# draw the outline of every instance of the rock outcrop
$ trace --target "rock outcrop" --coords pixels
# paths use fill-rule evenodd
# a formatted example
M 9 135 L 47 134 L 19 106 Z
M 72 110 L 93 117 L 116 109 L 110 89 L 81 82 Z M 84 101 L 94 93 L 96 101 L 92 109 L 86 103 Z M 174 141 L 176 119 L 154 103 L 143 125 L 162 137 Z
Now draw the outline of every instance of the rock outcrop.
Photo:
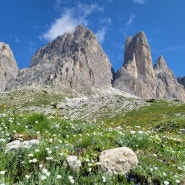
M 185 91 L 177 81 L 172 71 L 168 67 L 163 57 L 161 55 L 158 59 L 156 64 L 152 67 L 152 60 L 150 48 L 146 37 L 144 32 L 139 32 L 133 37 L 128 37 L 126 40 L 125 47 L 124 62 L 122 67 L 116 74 L 114 79 L 113 86 L 116 88 L 130 93 L 145 99 L 156 98 L 177 99 L 185 102 Z
M 30 68 L 24 69 L 20 71 L 17 78 L 7 85 L 7 89 L 15 88 L 23 86 L 36 84 L 45 85 L 51 85 L 63 88 L 71 89 L 75 89 L 78 91 L 84 91 L 91 90 L 93 87 L 98 88 L 103 88 L 111 85 L 111 83 L 113 76 L 112 71 L 112 67 L 110 63 L 108 58 L 98 43 L 96 36 L 89 30 L 82 26 L 78 26 L 73 33 L 67 33 L 62 36 L 58 36 L 55 40 L 49 43 L 45 46 L 39 49 L 33 57 L 30 64 Z
M 9 45 L 2 42 L 0 42 L 0 80 L 1 78 L 0 87 L 0 91 L 3 92 L 5 90 L 7 82 L 11 79 L 16 77 L 16 76 L 18 72 L 18 68 L 16 62 L 16 61 L 10 48 Z
M 185 90 L 185 76 L 183 77 L 178 77 L 177 79 L 179 83 L 183 85 L 183 86 Z

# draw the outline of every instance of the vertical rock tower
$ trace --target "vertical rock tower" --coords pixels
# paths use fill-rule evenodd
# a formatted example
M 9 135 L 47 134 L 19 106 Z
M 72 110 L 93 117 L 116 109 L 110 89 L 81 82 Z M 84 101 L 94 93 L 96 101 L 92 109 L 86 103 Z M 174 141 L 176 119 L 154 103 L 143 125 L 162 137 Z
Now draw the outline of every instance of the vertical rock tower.
M 157 95 L 155 93 L 157 85 L 157 80 L 155 76 L 152 64 L 152 60 L 150 48 L 146 37 L 144 33 L 145 32 L 139 32 L 133 37 L 129 37 L 126 39 L 125 46 L 124 61 L 123 66 L 116 74 L 114 84 L 113 84 L 115 88 L 117 88 L 121 90 L 125 90 L 140 97 L 145 98 L 153 98 Z
M 16 62 L 16 61 L 10 48 L 9 45 L 2 42 L 0 42 L 0 80 L 1 78 L 0 87 L 0 91 L 3 92 L 5 90 L 7 82 L 11 79 L 16 77 L 16 76 L 18 72 L 18 68 Z
M 166 63 L 165 59 L 161 56 L 158 58 L 156 63 L 153 68 L 152 62 L 151 51 L 146 37 L 144 32 L 139 32 L 133 37 L 129 37 L 126 39 L 125 46 L 124 62 L 122 68 L 116 73 L 113 85 L 114 87 L 119 89 L 133 94 L 145 99 L 154 98 L 179 99 L 177 100 L 185 101 L 185 91 L 182 87 L 178 82 L 174 74 L 169 68 Z

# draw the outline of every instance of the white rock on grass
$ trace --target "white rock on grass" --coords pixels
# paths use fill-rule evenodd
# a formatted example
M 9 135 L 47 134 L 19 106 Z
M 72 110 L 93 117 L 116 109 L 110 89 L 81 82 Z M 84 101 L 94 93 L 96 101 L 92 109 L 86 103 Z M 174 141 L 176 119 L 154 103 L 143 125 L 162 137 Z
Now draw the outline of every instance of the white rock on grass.
M 103 151 L 100 153 L 100 157 L 101 169 L 110 173 L 121 174 L 125 174 L 127 173 L 134 167 L 138 164 L 138 160 L 137 157 L 134 152 L 130 149 L 126 147 L 119 147 L 121 148 L 116 148 Z
M 29 148 L 33 145 L 38 145 L 40 143 L 39 140 L 30 140 L 21 142 L 20 140 L 15 140 L 11 142 L 6 145 L 5 153 L 6 153 L 13 150 L 17 150 L 21 148 Z
M 64 165 L 66 165 L 74 172 L 80 171 L 79 170 L 81 166 L 81 162 L 78 158 L 77 156 L 73 155 L 69 155 L 68 157 L 67 155 L 66 162 L 65 160 Z

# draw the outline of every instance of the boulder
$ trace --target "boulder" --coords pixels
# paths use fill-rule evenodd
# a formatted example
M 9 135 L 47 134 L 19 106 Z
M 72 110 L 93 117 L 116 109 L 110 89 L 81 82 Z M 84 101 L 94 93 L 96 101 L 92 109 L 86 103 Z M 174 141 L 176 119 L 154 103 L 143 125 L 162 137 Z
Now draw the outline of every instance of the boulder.
M 121 148 L 116 148 L 103 151 L 100 154 L 99 161 L 101 165 L 101 169 L 104 171 L 106 171 L 109 173 L 121 174 L 125 174 L 127 173 L 134 167 L 138 164 L 138 161 L 137 157 L 134 152 L 130 149 L 126 147 L 119 147 Z

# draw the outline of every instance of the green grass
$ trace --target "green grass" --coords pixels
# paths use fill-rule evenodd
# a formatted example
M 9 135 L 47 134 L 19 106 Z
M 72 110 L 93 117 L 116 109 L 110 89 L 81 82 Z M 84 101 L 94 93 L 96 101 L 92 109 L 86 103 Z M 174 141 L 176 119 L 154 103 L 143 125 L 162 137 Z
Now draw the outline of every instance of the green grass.
M 179 119 L 179 117 L 181 118 L 180 119 L 184 120 L 185 110 L 185 104 L 179 103 L 174 101 L 174 102 L 159 101 L 155 101 L 155 102 L 150 104 L 150 106 L 145 106 L 138 109 L 135 109 L 122 115 L 122 114 L 116 116 L 108 120 L 105 121 L 108 123 L 114 122 L 114 125 L 122 125 L 127 124 L 125 125 L 135 126 L 139 125 L 143 127 L 148 128 L 153 127 L 153 126 L 162 122 L 165 123 L 172 122 Z M 179 114 L 181 116 L 175 116 L 177 115 L 175 114 Z
M 0 183 L 11 184 L 57 184 L 71 184 L 69 176 L 74 179 L 74 184 L 84 185 L 97 184 L 115 185 L 130 184 L 159 184 L 163 184 L 167 181 L 171 184 L 181 184 L 185 178 L 185 134 L 180 130 L 185 129 L 185 104 L 177 102 L 154 101 L 149 105 L 129 112 L 122 115 L 118 115 L 111 119 L 94 122 L 76 121 L 64 120 L 61 116 L 40 114 L 29 112 L 24 112 L 19 109 L 12 108 L 6 105 L 0 105 L 0 144 L 1 148 L 0 153 Z M 108 149 L 122 146 L 126 146 L 132 149 L 136 154 L 139 160 L 139 165 L 126 175 L 115 175 L 109 176 L 104 172 L 100 172 L 98 163 L 99 159 L 99 155 L 101 151 Z M 15 152 L 10 152 L 5 154 L 5 146 L 10 140 L 17 139 L 17 135 L 25 140 L 34 138 L 40 140 L 40 144 L 27 149 L 20 150 Z M 63 163 L 68 155 L 77 155 L 82 162 L 82 165 L 79 171 L 74 173 Z M 44 174 L 43 169 L 47 169 L 48 173 Z M 37 162 L 32 162 L 32 159 L 37 159 Z

